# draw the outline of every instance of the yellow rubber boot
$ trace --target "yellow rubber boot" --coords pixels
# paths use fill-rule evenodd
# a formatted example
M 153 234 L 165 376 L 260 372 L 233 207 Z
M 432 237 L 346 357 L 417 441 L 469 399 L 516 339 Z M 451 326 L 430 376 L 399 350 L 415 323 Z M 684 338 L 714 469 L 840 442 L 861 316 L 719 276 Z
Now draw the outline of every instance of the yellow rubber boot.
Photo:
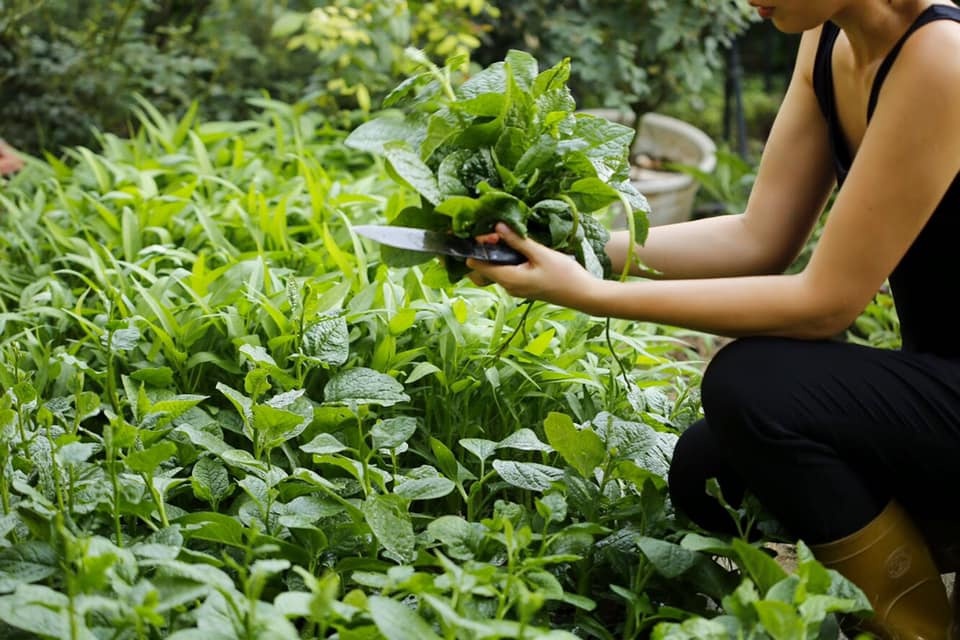
M 816 558 L 826 566 L 836 570 L 861 588 L 875 611 L 873 618 L 863 620 L 857 630 L 869 632 L 884 640 L 951 640 L 951 608 L 941 576 L 924 537 L 903 508 L 893 501 L 876 518 L 860 530 L 840 540 L 810 547 Z

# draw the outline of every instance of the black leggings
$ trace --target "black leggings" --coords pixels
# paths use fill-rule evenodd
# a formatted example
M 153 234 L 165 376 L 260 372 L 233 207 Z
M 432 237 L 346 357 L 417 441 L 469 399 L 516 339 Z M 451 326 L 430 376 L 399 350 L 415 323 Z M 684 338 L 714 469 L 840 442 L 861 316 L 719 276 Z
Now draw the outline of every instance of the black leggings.
M 793 535 L 811 545 L 836 540 L 862 528 L 894 497 L 919 517 L 960 517 L 955 510 L 960 479 L 960 361 L 931 355 L 879 349 L 839 342 L 819 342 L 773 338 L 748 338 L 734 341 L 719 351 L 706 369 L 702 383 L 702 400 L 705 418 L 689 427 L 678 440 L 669 474 L 670 495 L 675 507 L 707 530 L 733 533 L 732 519 L 704 489 L 707 478 L 716 477 L 728 502 L 736 503 L 748 489 Z

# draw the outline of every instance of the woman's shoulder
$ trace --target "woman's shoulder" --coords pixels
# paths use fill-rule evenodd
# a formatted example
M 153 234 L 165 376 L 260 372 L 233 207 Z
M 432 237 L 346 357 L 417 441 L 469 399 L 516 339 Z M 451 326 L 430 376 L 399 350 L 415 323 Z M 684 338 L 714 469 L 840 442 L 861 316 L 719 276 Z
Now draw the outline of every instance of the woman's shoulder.
M 925 24 L 911 33 L 903 42 L 890 71 L 889 83 L 900 84 L 908 79 L 920 80 L 932 91 L 929 95 L 932 99 L 938 95 L 938 87 L 947 88 L 960 86 L 960 20 L 940 19 Z M 954 91 L 949 91 L 950 95 L 956 95 Z
M 802 33 L 796 56 L 796 70 L 804 77 L 809 80 L 812 79 L 813 71 L 813 67 L 823 28 L 823 26 L 819 26 Z

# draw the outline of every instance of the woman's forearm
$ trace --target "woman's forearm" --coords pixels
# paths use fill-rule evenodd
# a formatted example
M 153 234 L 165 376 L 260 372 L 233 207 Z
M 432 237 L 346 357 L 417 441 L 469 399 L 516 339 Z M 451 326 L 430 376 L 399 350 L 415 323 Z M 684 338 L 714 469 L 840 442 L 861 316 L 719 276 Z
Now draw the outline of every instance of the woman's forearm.
M 788 256 L 750 230 L 743 215 L 727 215 L 680 223 L 651 227 L 647 240 L 636 251 L 642 266 L 636 265 L 636 257 L 631 260 L 630 275 L 661 279 L 711 278 L 774 273 L 780 273 L 787 267 L 792 256 Z M 605 247 L 613 265 L 614 278 L 621 273 L 628 258 L 629 231 L 614 231 Z
M 839 295 L 824 295 L 806 274 L 749 277 L 623 282 L 604 280 L 591 286 L 571 287 L 559 303 L 598 317 L 615 317 L 683 327 L 724 336 L 769 335 L 806 339 L 830 338 L 850 324 L 858 306 L 847 301 L 831 304 L 844 298 Z

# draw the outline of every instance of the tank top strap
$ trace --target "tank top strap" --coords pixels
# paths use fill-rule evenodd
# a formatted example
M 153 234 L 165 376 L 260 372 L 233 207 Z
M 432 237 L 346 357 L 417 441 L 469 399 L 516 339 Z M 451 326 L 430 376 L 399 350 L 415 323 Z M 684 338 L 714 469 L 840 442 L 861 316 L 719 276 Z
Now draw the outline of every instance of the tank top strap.
M 921 27 L 931 22 L 944 19 L 960 22 L 960 8 L 955 6 L 939 5 L 932 5 L 921 13 L 903 36 L 899 40 L 888 54 L 879 67 L 873 84 L 869 101 L 867 115 L 868 121 L 872 116 L 877 104 L 883 83 L 905 43 L 911 35 Z
M 835 43 L 840 31 L 836 24 L 828 22 L 823 25 L 814 61 L 813 80 L 813 88 L 824 117 L 829 121 L 834 117 L 833 90 L 832 53 Z

